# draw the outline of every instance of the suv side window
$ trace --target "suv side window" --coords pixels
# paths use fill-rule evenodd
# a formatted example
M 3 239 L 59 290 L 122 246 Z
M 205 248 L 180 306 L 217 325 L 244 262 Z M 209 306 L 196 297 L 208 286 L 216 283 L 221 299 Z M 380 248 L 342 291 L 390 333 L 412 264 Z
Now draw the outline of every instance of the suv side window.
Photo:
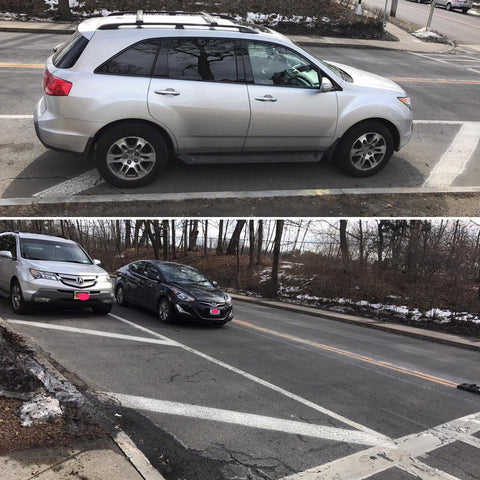
M 152 72 L 153 66 L 160 46 L 160 42 L 153 40 L 145 40 L 129 47 L 110 59 L 95 70 L 95 73 L 131 76 L 150 76 Z
M 59 68 L 66 69 L 73 67 L 78 59 L 81 55 L 90 41 L 82 35 L 78 30 L 63 44 L 62 44 L 54 55 L 52 59 L 54 65 Z
M 230 39 L 212 38 L 174 38 L 169 40 L 169 46 L 167 54 L 168 77 L 174 79 L 200 81 L 223 82 L 237 82 L 238 78 L 235 41 Z M 161 68 L 160 64 L 157 68 Z
M 263 42 L 247 41 L 248 57 L 251 67 L 254 84 L 259 85 L 314 89 L 318 89 L 320 84 L 320 77 L 318 71 L 313 65 L 300 55 L 284 46 Z

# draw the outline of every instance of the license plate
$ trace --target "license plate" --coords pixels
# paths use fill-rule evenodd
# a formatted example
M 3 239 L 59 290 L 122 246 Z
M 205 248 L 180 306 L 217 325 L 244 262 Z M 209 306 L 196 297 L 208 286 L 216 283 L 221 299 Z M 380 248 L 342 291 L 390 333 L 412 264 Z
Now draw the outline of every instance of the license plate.
M 216 308 L 211 308 L 210 310 L 210 314 L 215 316 L 219 316 L 221 313 L 220 309 Z
M 75 293 L 74 291 L 74 298 L 75 300 L 86 301 L 90 299 L 90 293 L 88 292 L 80 292 L 76 291 Z

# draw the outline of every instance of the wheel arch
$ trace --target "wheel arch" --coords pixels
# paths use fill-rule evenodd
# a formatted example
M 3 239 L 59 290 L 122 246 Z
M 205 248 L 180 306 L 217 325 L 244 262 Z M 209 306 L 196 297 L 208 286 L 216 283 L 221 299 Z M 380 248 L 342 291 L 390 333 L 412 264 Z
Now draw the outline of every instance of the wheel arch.
M 373 121 L 377 122 L 385 126 L 389 130 L 392 135 L 394 142 L 394 150 L 398 151 L 400 143 L 400 133 L 398 129 L 395 124 L 388 120 L 384 118 L 376 117 L 372 117 L 357 122 L 353 124 L 347 129 L 343 133 L 339 138 L 340 139 L 349 133 L 352 129 L 357 127 L 360 125 Z
M 157 132 L 161 134 L 165 141 L 167 145 L 169 155 L 175 154 L 176 150 L 176 141 L 172 134 L 159 124 L 149 120 L 137 118 L 128 118 L 114 121 L 105 125 L 96 132 L 94 136 L 90 139 L 89 144 L 87 148 L 87 153 L 90 153 L 95 147 L 98 141 L 105 131 L 115 127 L 118 127 L 124 124 L 132 123 L 141 124 L 154 128 Z

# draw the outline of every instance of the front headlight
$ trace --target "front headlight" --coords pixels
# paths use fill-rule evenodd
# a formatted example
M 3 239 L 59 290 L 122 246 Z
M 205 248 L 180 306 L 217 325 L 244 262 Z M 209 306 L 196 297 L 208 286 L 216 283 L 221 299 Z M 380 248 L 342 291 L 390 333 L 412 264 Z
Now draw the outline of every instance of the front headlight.
M 226 293 L 225 294 L 225 299 L 227 304 L 230 305 L 232 304 L 232 300 L 231 296 Z
M 59 280 L 58 279 L 55 273 L 51 272 L 41 271 L 31 268 L 29 269 L 30 273 L 34 279 Z
M 171 291 L 181 300 L 187 302 L 194 302 L 195 300 L 196 299 L 192 297 L 181 291 L 174 288 L 171 288 Z
M 111 283 L 111 279 L 109 275 L 107 274 L 102 274 L 104 275 L 99 275 L 98 280 L 103 282 L 110 283 Z
M 406 106 L 411 110 L 413 110 L 412 103 L 410 97 L 396 97 Z

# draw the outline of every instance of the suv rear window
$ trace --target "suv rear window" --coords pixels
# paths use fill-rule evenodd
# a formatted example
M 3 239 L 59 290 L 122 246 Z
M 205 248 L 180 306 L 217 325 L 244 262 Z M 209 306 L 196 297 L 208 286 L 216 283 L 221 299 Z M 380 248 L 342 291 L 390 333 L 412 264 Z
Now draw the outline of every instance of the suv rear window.
M 200 38 L 196 39 L 192 38 L 184 38 L 180 39 L 171 39 L 167 54 L 168 70 L 168 76 L 173 79 L 222 82 L 237 82 L 238 77 L 235 47 L 234 40 Z
M 133 45 L 124 50 L 97 68 L 94 73 L 134 76 L 150 76 L 152 72 L 154 62 L 156 58 L 159 47 L 159 42 L 155 40 L 146 40 Z
M 81 33 L 77 31 L 71 36 L 69 40 L 62 45 L 53 56 L 53 64 L 58 68 L 66 69 L 73 67 L 80 56 L 83 52 L 87 45 L 89 40 L 84 37 Z

